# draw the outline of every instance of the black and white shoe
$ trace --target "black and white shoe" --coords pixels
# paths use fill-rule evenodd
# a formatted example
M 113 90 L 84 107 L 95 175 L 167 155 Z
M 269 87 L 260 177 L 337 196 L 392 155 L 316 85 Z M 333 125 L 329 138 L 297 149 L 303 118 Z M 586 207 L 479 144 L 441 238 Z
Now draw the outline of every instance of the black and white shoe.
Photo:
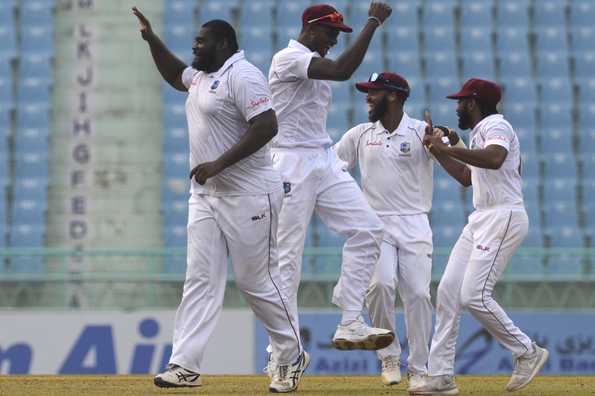
M 154 384 L 159 387 L 169 388 L 170 387 L 197 387 L 202 385 L 202 381 L 199 373 L 196 373 L 177 365 L 170 365 L 168 369 L 164 372 L 159 374 L 154 377 Z

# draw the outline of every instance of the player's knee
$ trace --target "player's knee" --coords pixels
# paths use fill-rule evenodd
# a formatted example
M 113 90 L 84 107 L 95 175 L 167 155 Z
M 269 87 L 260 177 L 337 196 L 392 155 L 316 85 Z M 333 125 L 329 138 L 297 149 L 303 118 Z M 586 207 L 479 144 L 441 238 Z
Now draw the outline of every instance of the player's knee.
M 419 303 L 427 301 L 429 302 L 430 300 L 430 292 L 429 287 L 426 287 L 426 285 L 420 285 L 412 288 L 409 294 L 408 299 L 410 303 Z
M 391 298 L 394 300 L 396 291 L 394 280 L 390 279 L 374 279 L 370 284 L 368 291 L 368 297 L 370 298 L 381 297 L 379 296 Z
M 461 288 L 460 300 L 461 306 L 466 309 L 471 310 L 478 308 L 481 304 L 482 298 L 481 291 L 478 291 L 472 288 Z

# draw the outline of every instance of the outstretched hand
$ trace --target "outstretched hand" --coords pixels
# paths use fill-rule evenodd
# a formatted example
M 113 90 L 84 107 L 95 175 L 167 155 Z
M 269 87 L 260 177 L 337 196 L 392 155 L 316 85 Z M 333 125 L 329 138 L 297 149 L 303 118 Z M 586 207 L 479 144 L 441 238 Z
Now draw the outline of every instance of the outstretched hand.
M 139 22 L 139 27 L 143 40 L 147 40 L 149 36 L 153 34 L 152 28 L 150 23 L 148 20 L 137 7 L 132 7 L 132 12 L 137 18 Z
M 368 13 L 369 16 L 376 18 L 382 23 L 389 17 L 392 12 L 392 8 L 388 4 L 377 2 L 371 2 Z
M 435 128 L 434 129 L 429 110 L 425 109 L 424 112 L 424 121 L 426 122 L 425 133 L 423 139 L 423 143 L 429 150 L 439 151 L 446 146 L 442 140 L 443 133 L 439 128 Z

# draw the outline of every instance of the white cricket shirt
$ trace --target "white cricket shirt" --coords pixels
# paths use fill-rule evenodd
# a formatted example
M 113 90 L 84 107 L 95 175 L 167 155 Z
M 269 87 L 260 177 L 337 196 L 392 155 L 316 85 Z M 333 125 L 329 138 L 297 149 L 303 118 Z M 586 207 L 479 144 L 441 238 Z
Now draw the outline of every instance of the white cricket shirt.
M 504 119 L 501 114 L 493 114 L 480 121 L 470 133 L 470 149 L 483 149 L 490 145 L 498 145 L 505 148 L 508 152 L 507 156 L 501 167 L 496 170 L 479 168 L 468 165 L 471 171 L 473 194 L 473 206 L 479 210 L 498 206 L 523 208 L 522 182 L 520 171 L 521 157 L 519 140 L 510 123 Z
M 333 147 L 339 158 L 346 162 L 349 168 L 354 168 L 359 162 L 362 189 L 370 205 L 379 216 L 408 215 L 427 213 L 431 210 L 433 183 L 433 160 L 422 142 L 425 131 L 426 123 L 409 117 L 406 113 L 396 129 L 391 133 L 385 129 L 381 122 L 360 124 L 349 130 Z
M 277 115 L 279 130 L 273 141 L 273 147 L 280 147 L 289 148 L 294 147 L 315 148 L 329 146 L 332 142 L 326 130 L 326 119 L 330 107 L 332 92 L 329 82 L 322 80 L 309 79 L 307 73 L 310 62 L 313 57 L 321 57 L 318 53 L 312 51 L 297 41 L 290 40 L 288 47 L 275 54 L 269 71 L 269 82 L 273 103 L 273 107 Z
M 190 170 L 199 164 L 215 160 L 237 143 L 246 132 L 249 126 L 249 120 L 261 113 L 271 109 L 271 99 L 266 79 L 259 69 L 245 60 L 243 51 L 239 51 L 226 61 L 220 69 L 212 73 L 197 70 L 191 67 L 186 68 L 182 75 L 182 82 L 188 89 L 188 96 L 186 102 L 186 111 L 189 134 L 190 156 Z M 218 195 L 235 195 L 267 193 L 280 189 L 282 185 L 278 174 L 272 167 L 270 148 L 268 144 L 255 153 L 230 166 L 201 186 L 193 179 L 191 183 L 191 193 Z

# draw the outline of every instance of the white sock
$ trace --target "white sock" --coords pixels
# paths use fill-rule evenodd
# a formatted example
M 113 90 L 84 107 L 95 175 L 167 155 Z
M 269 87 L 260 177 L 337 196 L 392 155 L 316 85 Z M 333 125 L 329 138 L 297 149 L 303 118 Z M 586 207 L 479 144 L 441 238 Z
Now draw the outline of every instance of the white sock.
M 358 320 L 359 316 L 360 316 L 361 312 L 357 311 L 345 310 L 342 313 L 341 325 L 345 326 L 357 320 Z

